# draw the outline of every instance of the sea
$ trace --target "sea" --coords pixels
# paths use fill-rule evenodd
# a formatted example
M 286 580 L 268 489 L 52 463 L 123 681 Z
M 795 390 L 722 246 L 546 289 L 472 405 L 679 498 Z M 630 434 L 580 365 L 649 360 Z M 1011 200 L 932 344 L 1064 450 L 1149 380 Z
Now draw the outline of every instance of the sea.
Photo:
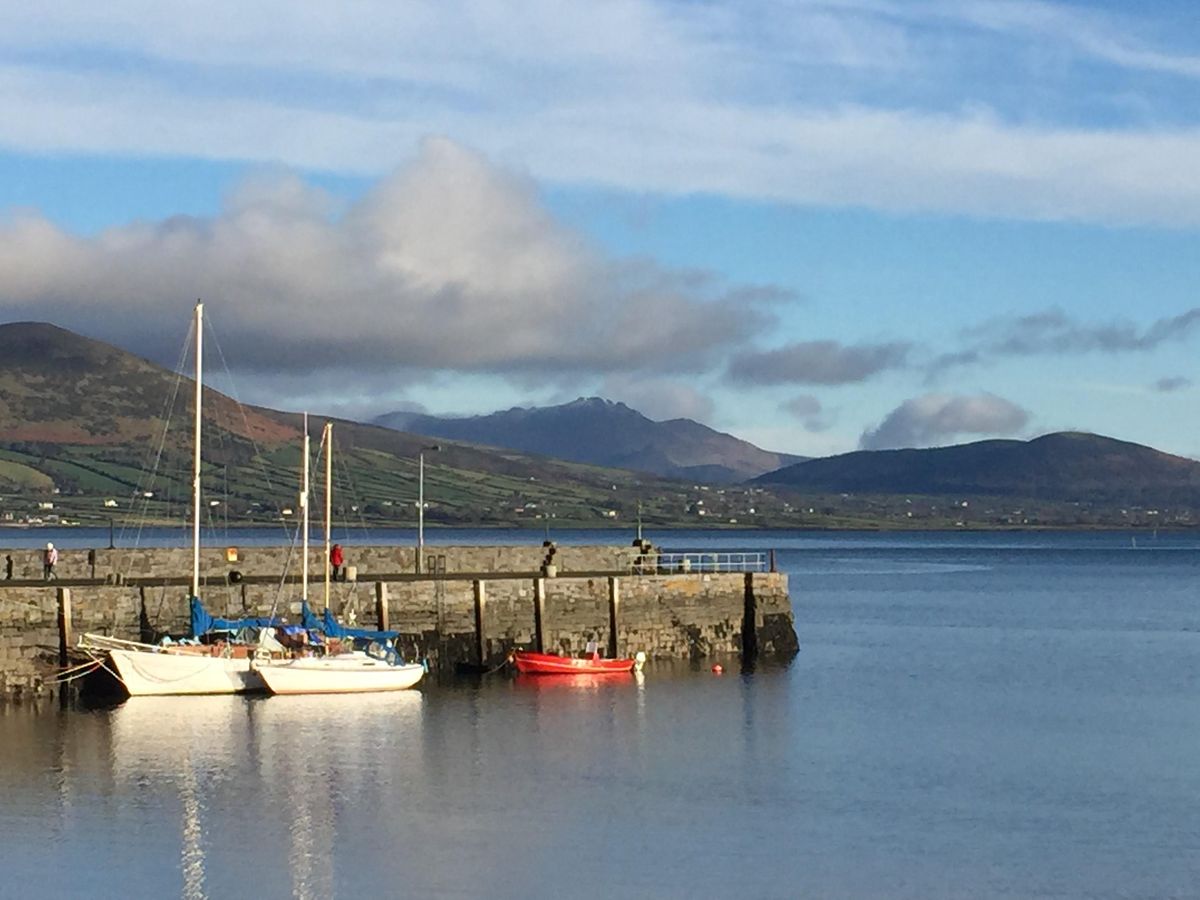
M 636 678 L 559 680 L 497 675 L 433 682 L 414 692 L 359 697 L 143 698 L 101 707 L 24 704 L 0 705 L 0 897 L 861 898 L 1147 898 L 1200 896 L 1200 535 L 1189 533 L 865 533 L 647 530 L 646 536 L 668 550 L 776 550 L 777 565 L 788 574 L 801 652 L 789 663 L 712 671 L 712 662 L 652 663 Z M 428 531 L 429 544 L 542 542 L 542 532 Z M 631 533 L 563 531 L 550 536 L 561 544 L 627 542 Z M 60 547 L 95 545 L 97 537 L 73 530 L 52 533 Z M 372 542 L 412 543 L 412 531 L 371 534 Z M 11 534 L 37 547 L 48 533 Z

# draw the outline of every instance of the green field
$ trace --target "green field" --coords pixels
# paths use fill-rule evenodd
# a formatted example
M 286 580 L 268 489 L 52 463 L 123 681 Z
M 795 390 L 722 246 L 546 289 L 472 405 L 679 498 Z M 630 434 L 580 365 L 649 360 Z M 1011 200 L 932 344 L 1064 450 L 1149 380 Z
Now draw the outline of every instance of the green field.
M 749 486 L 705 486 L 661 479 L 629 472 L 520 456 L 503 457 L 504 472 L 486 472 L 451 463 L 462 459 L 451 452 L 428 455 L 424 469 L 427 526 L 519 526 L 539 530 L 573 527 L 610 527 L 633 531 L 638 520 L 661 527 L 871 529 L 942 529 L 1162 527 L 1194 527 L 1197 520 L 1187 508 L 1156 510 L 986 497 L 912 497 L 836 494 L 801 495 Z M 85 524 L 107 522 L 154 524 L 183 523 L 191 514 L 190 457 L 185 453 L 164 454 L 153 474 L 142 469 L 146 448 L 55 446 L 53 456 L 29 447 L 0 448 L 0 516 Z M 202 482 L 206 518 L 212 525 L 250 525 L 292 520 L 297 516 L 300 452 L 297 447 L 281 446 L 246 455 L 227 465 L 205 464 Z M 418 471 L 416 459 L 360 445 L 335 456 L 332 520 L 339 526 L 415 526 Z M 314 462 L 312 518 L 318 522 L 324 513 L 323 473 Z M 47 501 L 54 502 L 52 514 L 38 506 Z

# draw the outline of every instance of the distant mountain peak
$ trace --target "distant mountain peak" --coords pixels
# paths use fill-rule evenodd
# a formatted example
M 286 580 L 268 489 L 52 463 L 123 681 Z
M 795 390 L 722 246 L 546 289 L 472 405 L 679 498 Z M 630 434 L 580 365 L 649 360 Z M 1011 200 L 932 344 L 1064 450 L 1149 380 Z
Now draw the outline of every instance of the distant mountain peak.
M 531 407 L 531 409 L 542 410 L 564 409 L 579 410 L 612 411 L 637 412 L 623 402 L 611 400 L 597 396 L 581 397 L 575 400 L 559 406 L 541 407 Z
M 567 403 L 545 407 L 517 407 L 487 415 L 455 418 L 393 413 L 378 417 L 374 423 L 423 435 L 490 445 L 597 465 L 617 467 L 692 480 L 741 481 L 798 458 L 766 451 L 689 419 L 656 422 L 625 403 L 596 396 L 580 397 Z

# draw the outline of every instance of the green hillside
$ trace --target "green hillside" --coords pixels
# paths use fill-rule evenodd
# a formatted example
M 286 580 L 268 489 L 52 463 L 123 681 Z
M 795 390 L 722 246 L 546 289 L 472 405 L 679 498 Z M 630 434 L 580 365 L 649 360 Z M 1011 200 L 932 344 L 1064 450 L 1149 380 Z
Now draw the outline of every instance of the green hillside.
M 632 532 L 639 515 L 650 526 L 841 528 L 950 528 L 1168 526 L 1191 527 L 1200 521 L 1200 464 L 1143 447 L 1093 435 L 1059 434 L 1028 441 L 986 441 L 959 447 L 858 453 L 801 462 L 742 485 L 697 483 L 445 440 L 439 451 L 426 453 L 426 522 L 436 525 L 519 525 L 533 529 L 610 526 Z M 123 351 L 47 324 L 0 324 L 0 524 L 48 524 L 109 522 L 182 523 L 191 512 L 191 381 Z M 242 406 L 215 391 L 205 390 L 203 502 L 210 521 L 232 525 L 274 522 L 296 516 L 302 420 L 298 414 Z M 337 523 L 412 526 L 416 520 L 418 455 L 431 438 L 371 425 L 335 422 L 334 517 Z M 309 431 L 318 439 L 324 421 L 312 418 Z M 323 509 L 318 474 L 314 511 Z

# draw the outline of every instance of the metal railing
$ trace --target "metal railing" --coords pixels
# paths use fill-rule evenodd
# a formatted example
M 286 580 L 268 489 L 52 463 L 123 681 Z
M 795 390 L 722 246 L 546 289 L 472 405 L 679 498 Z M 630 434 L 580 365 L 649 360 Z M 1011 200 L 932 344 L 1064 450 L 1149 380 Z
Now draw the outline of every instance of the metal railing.
M 736 573 L 753 572 L 764 572 L 768 570 L 768 554 L 760 551 L 730 552 L 697 551 L 693 552 L 653 552 L 636 558 L 631 569 L 636 574 Z

